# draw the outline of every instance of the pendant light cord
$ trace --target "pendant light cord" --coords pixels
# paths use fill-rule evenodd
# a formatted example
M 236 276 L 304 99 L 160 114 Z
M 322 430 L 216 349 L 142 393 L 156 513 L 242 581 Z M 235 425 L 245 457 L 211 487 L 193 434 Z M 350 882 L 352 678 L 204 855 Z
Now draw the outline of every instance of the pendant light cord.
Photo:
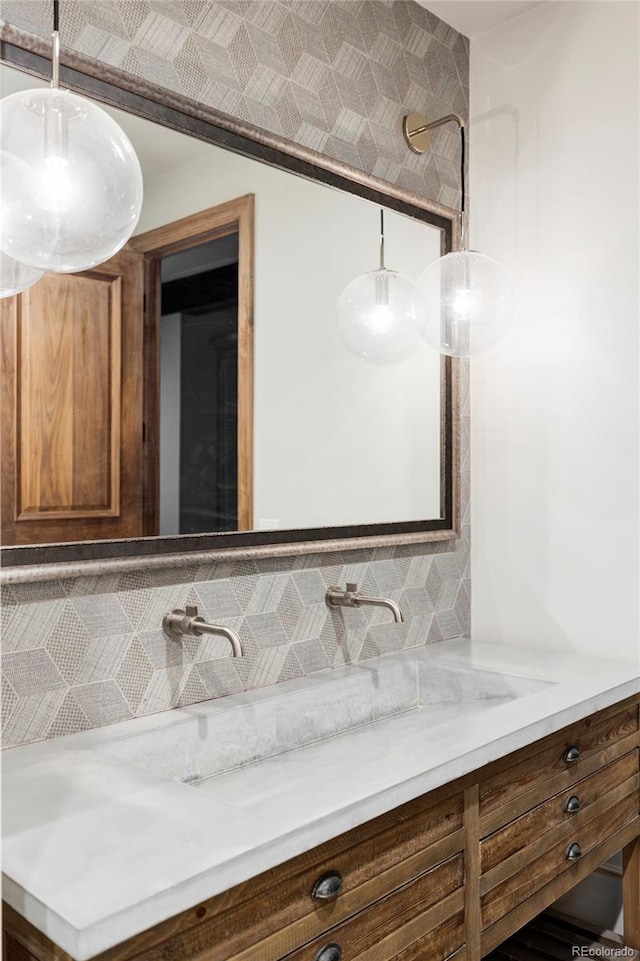
M 461 187 L 461 202 L 460 206 L 461 214 L 465 213 L 466 192 L 465 187 L 465 163 L 466 143 L 465 130 L 464 126 L 460 126 L 461 148 L 461 165 L 460 169 Z
M 461 152 L 460 179 L 461 198 L 460 209 L 460 247 L 463 251 L 467 249 L 466 226 L 466 180 L 465 171 L 466 143 L 465 128 L 463 124 L 460 124 Z
M 52 44 L 52 68 L 51 87 L 56 90 L 59 86 L 59 60 L 60 54 L 59 31 L 59 0 L 53 0 L 53 21 Z
M 429 123 L 421 114 L 412 113 L 405 116 L 403 122 L 403 134 L 409 149 L 416 153 L 422 154 L 428 149 L 430 142 L 428 137 L 420 144 L 417 139 L 428 132 L 451 122 L 455 122 L 459 128 L 461 141 L 460 186 L 461 195 L 460 212 L 460 244 L 462 249 L 466 249 L 466 226 L 465 221 L 466 199 L 465 167 L 466 151 L 465 125 L 462 117 L 457 114 L 449 114 Z

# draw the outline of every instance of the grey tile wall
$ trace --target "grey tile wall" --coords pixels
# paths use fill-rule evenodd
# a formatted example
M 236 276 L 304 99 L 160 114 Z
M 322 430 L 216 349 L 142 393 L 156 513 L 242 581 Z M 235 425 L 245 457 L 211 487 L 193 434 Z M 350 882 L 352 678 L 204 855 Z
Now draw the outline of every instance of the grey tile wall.
M 454 208 L 459 200 L 458 136 L 454 128 L 436 131 L 429 155 L 417 156 L 406 148 L 399 132 L 403 114 L 414 109 L 434 118 L 452 112 L 468 114 L 469 40 L 412 0 L 181 0 L 65 0 L 61 5 L 60 35 L 63 46 L 184 95 Z M 52 0 L 1 0 L 0 13 L 8 23 L 42 37 L 51 36 Z
M 469 454 L 468 367 L 461 370 L 462 535 L 456 542 L 227 564 L 211 564 L 180 569 L 87 577 L 2 588 L 2 720 L 4 747 L 69 733 L 351 663 L 385 652 L 469 634 Z M 405 107 L 434 116 L 452 112 L 468 114 L 468 41 L 411 0 L 73 0 L 64 0 L 61 29 L 65 46 L 225 111 L 452 207 L 457 203 L 457 139 L 443 130 L 428 157 L 409 154 L 396 129 Z M 164 612 L 195 603 L 206 617 L 239 630 L 247 656 L 233 661 L 223 640 L 203 637 L 173 643 L 159 630 Z M 326 586 L 355 580 L 365 591 L 390 596 L 401 603 L 407 622 L 396 626 L 384 610 L 328 611 L 323 600 Z M 40 0 L 2 0 L 0 15 L 19 28 L 43 36 L 50 34 L 51 4 Z
M 442 544 L 427 553 L 424 547 L 400 547 L 280 559 L 203 565 L 184 570 L 130 573 L 78 578 L 38 585 L 16 585 L 3 587 L 3 743 L 5 747 L 102 725 L 308 674 L 394 651 L 465 634 L 468 630 L 469 594 L 467 542 L 465 538 L 457 545 Z M 213 636 L 172 641 L 160 629 L 164 612 L 195 603 L 205 619 L 237 629 L 246 655 L 240 659 L 230 658 L 228 641 Z M 386 610 L 370 609 L 330 611 L 323 601 L 327 587 L 355 580 L 366 593 L 394 597 L 401 605 L 407 622 L 395 624 Z

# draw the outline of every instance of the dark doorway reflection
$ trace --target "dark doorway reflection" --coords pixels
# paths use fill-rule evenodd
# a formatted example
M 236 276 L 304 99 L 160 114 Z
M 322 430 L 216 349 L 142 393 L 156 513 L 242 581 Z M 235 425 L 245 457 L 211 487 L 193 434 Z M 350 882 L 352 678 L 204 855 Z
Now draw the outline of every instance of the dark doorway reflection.
M 237 492 L 238 258 L 238 239 L 236 234 L 163 258 L 162 264 L 162 298 L 160 387 L 160 534 L 183 534 L 238 530 Z

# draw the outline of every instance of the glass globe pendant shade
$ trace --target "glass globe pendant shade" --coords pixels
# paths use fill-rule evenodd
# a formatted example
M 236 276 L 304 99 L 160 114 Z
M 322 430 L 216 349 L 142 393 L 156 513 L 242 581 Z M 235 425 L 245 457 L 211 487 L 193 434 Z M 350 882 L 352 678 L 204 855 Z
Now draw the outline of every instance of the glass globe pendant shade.
M 14 174 L 0 184 L 3 196 L 1 250 L 15 260 L 40 270 L 63 272 L 81 271 L 108 260 L 124 245 L 133 232 L 141 211 L 143 189 L 141 169 L 134 150 L 125 134 L 106 112 L 84 98 L 55 87 L 13 93 L 0 102 L 0 147 L 23 165 L 21 176 Z
M 475 251 L 465 250 L 448 254 L 432 262 L 423 272 L 416 285 L 416 292 L 422 303 L 416 303 L 419 325 L 424 339 L 439 351 L 450 356 L 464 357 L 476 354 L 494 345 L 504 334 L 512 315 L 515 301 L 507 274 L 496 260 Z
M 25 290 L 34 284 L 43 276 L 43 272 L 35 268 L 22 264 L 0 250 L 0 298 L 12 296 Z
M 28 288 L 38 281 L 43 275 L 42 271 L 16 260 L 2 250 L 2 242 L 5 232 L 4 225 L 11 208 L 13 198 L 17 197 L 21 183 L 28 183 L 29 173 L 29 168 L 14 157 L 4 151 L 0 151 L 0 185 L 1 189 L 0 198 L 1 202 L 0 209 L 0 298 L 12 296 Z
M 347 349 L 354 354 L 379 363 L 395 363 L 407 357 L 419 345 L 420 335 L 414 311 L 414 285 L 410 280 L 395 271 L 380 268 L 359 276 L 345 288 L 338 301 L 336 322 L 339 334 Z

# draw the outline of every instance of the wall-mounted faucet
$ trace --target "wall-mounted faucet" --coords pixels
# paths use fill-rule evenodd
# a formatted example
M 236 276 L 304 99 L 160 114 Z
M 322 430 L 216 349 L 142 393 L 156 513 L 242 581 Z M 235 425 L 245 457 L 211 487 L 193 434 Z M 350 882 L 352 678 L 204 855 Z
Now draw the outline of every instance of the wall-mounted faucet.
M 199 636 L 206 634 L 225 637 L 231 644 L 234 657 L 240 657 L 244 654 L 241 640 L 237 632 L 230 628 L 205 623 L 204 619 L 198 615 L 198 610 L 196 606 L 187 606 L 185 610 L 176 609 L 164 615 L 162 623 L 163 630 L 174 639 L 184 635 Z
M 363 606 L 385 607 L 392 612 L 396 622 L 403 622 L 404 620 L 401 610 L 397 603 L 390 599 L 366 596 L 358 592 L 357 583 L 347 583 L 345 591 L 337 586 L 329 587 L 325 595 L 325 601 L 328 607 L 348 607 L 357 608 Z

